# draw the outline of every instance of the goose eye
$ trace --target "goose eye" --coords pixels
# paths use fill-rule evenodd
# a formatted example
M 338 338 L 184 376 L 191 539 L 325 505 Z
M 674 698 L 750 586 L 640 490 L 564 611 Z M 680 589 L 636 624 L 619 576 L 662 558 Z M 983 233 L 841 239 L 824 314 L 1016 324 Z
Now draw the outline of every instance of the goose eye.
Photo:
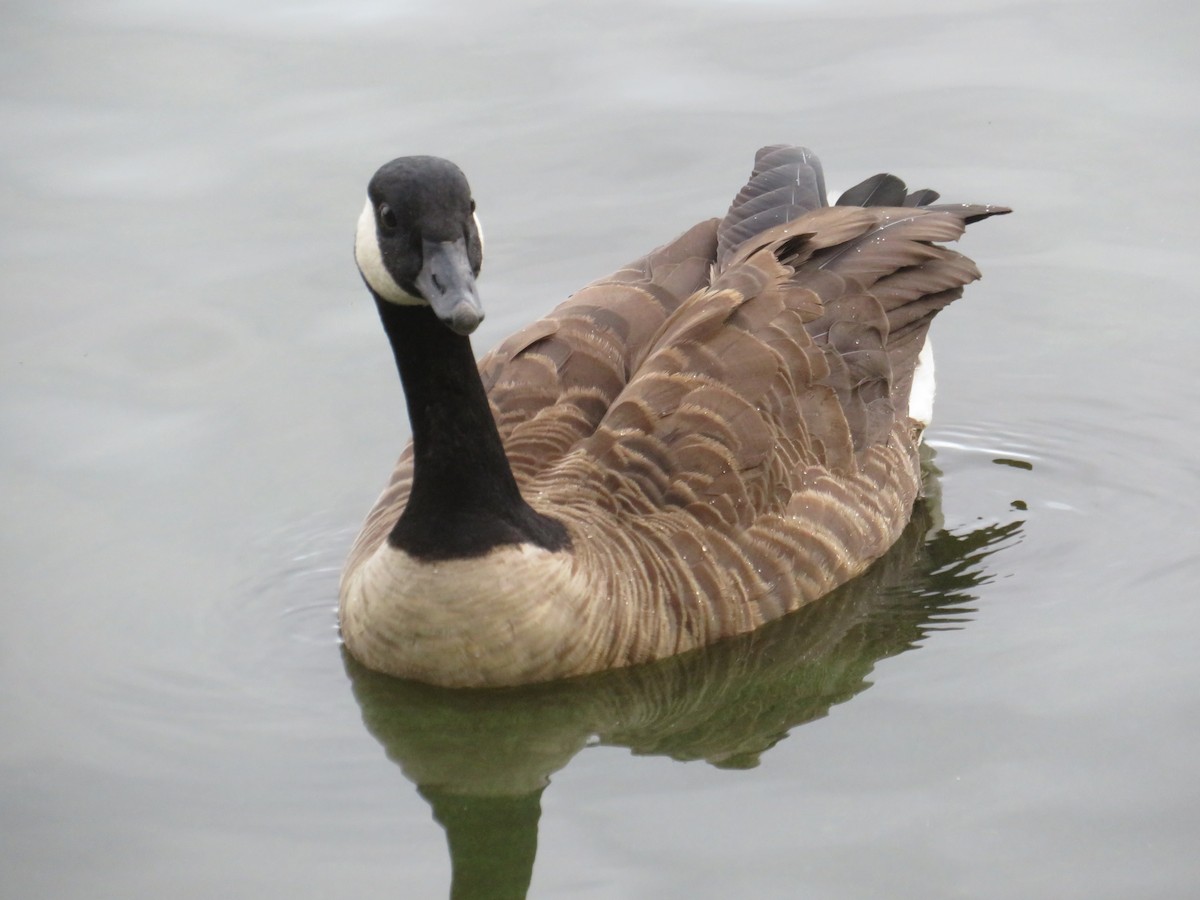
M 384 203 L 378 207 L 378 213 L 380 222 L 389 229 L 397 227 L 397 217 L 388 204 Z
M 474 215 L 476 208 L 476 202 L 471 198 L 470 205 L 470 212 Z

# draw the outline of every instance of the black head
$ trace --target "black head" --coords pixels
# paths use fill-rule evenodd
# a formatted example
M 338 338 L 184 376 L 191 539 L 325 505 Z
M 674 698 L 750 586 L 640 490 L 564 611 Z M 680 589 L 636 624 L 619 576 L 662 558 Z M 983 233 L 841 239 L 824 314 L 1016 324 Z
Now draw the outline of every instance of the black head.
M 482 264 L 482 241 L 469 186 L 463 172 L 451 162 L 430 155 L 397 158 L 379 169 L 369 183 L 367 201 L 358 223 L 355 248 L 357 265 L 370 290 L 383 301 L 400 305 L 428 305 L 446 325 L 459 334 L 471 334 L 484 318 L 475 283 Z

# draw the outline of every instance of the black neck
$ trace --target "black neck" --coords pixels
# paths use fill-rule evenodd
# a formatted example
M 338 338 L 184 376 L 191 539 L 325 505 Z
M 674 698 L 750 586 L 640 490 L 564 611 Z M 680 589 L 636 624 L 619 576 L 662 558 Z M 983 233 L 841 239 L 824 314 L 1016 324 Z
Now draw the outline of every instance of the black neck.
M 500 438 L 468 339 L 443 325 L 428 306 L 400 306 L 375 298 L 382 322 L 393 349 L 405 393 L 413 435 L 414 477 L 407 505 L 390 534 L 388 542 L 418 558 L 430 560 L 479 556 L 500 545 L 530 542 L 557 551 L 570 543 L 561 523 L 532 511 L 520 494 Z

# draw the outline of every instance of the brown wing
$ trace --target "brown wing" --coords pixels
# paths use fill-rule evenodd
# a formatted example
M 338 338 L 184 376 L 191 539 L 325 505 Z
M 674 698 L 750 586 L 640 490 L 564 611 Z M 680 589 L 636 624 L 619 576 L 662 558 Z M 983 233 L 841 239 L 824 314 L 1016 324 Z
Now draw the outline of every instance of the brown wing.
M 611 402 L 594 433 L 531 484 L 543 503 L 589 539 L 576 544 L 582 571 L 637 572 L 626 587 L 619 578 L 599 584 L 580 637 L 606 647 L 604 665 L 620 665 L 673 653 L 757 626 L 824 594 L 880 557 L 903 528 L 919 486 L 916 424 L 907 419 L 907 391 L 915 355 L 907 350 L 916 333 L 978 273 L 966 259 L 931 242 L 955 239 L 978 208 L 835 208 L 819 208 L 761 233 L 732 250 L 710 284 L 678 306 L 649 342 L 644 361 Z
M 583 288 L 547 316 L 510 337 L 481 361 L 480 370 L 515 474 L 520 482 L 547 468 L 594 430 L 612 403 L 643 364 L 649 342 L 682 303 L 707 282 L 715 250 L 716 219 L 699 224 L 674 241 L 607 277 Z
M 758 516 L 787 507 L 800 469 L 817 466 L 836 474 L 856 474 L 860 454 L 886 439 L 907 414 L 907 388 L 916 354 L 907 352 L 921 326 L 978 272 L 968 259 L 930 242 L 955 238 L 963 231 L 963 215 L 955 211 L 901 208 L 825 207 L 773 228 L 736 248 L 711 284 L 678 306 L 649 341 L 644 361 L 624 383 L 613 377 L 593 435 L 579 446 L 601 468 L 628 470 L 633 446 L 652 457 L 639 465 L 648 506 L 671 504 L 682 497 L 703 496 L 717 508 L 738 509 L 728 520 L 746 527 Z

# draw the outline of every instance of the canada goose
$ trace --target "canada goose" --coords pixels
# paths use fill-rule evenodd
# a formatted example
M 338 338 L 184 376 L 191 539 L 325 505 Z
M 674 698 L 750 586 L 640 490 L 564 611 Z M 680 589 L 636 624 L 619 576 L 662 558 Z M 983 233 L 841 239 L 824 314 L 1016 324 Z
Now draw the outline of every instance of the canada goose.
M 910 391 L 931 318 L 980 275 L 971 260 L 934 242 L 956 240 L 970 222 L 1009 211 L 996 206 L 936 205 L 934 191 L 909 192 L 894 175 L 875 175 L 827 205 L 821 163 L 805 148 L 772 145 L 757 152 L 753 174 L 722 219 L 712 219 L 575 295 L 476 362 L 468 336 L 484 317 L 475 285 L 482 261 L 482 240 L 467 179 L 453 163 L 433 157 L 404 157 L 386 164 L 372 177 L 356 233 L 355 258 L 394 351 L 414 435 L 351 550 L 341 581 L 339 617 L 346 649 L 368 668 L 446 686 L 502 686 L 550 680 L 663 658 L 756 628 L 813 600 L 865 570 L 902 532 L 920 487 L 918 444 L 926 422 L 910 417 Z

